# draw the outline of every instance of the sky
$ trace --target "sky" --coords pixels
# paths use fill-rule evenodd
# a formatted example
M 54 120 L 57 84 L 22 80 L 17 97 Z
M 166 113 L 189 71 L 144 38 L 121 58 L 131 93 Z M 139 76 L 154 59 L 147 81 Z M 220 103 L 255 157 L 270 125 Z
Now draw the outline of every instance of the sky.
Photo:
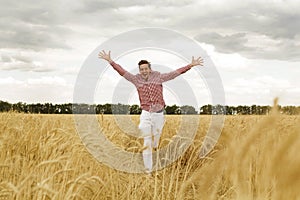
M 254 0 L 239 1 L 235 0 L 216 1 L 186 0 L 181 1 L 169 0 L 162 1 L 130 0 L 117 1 L 113 0 L 43 1 L 26 0 L 22 1 L 12 0 L 8 1 L 0 0 L 0 100 L 12 103 L 20 102 L 31 103 L 73 103 L 74 87 L 78 79 L 79 73 L 87 59 L 101 44 L 123 33 L 134 30 L 153 27 L 175 31 L 194 41 L 209 55 L 204 58 L 204 69 L 210 67 L 206 61 L 211 60 L 221 79 L 227 105 L 272 105 L 274 98 L 279 97 L 279 105 L 300 105 L 300 82 L 298 77 L 300 73 L 300 1 L 294 0 L 268 0 L 264 1 Z M 131 83 L 126 82 L 110 67 L 104 64 L 95 56 L 93 62 L 99 65 L 99 69 L 106 69 L 98 80 L 94 96 L 93 103 L 119 103 L 118 92 L 121 84 L 121 90 L 128 91 L 126 98 L 122 103 L 139 104 L 137 92 Z M 190 61 L 185 60 L 169 52 L 153 49 L 141 49 L 130 52 L 118 57 L 112 51 L 112 58 L 126 69 L 137 74 L 137 62 L 142 59 L 149 59 L 153 65 L 153 70 L 166 72 L 187 65 Z M 190 88 L 188 96 L 194 95 L 196 103 L 192 106 L 200 106 L 212 102 L 213 91 L 208 88 L 206 79 L 198 75 L 196 69 L 192 69 L 181 76 Z M 167 105 L 177 104 L 182 105 L 191 103 L 180 95 L 180 80 L 175 79 L 169 84 L 164 84 L 164 96 Z M 119 45 L 127 45 L 135 40 L 129 40 Z M 198 57 L 201 52 L 195 52 L 193 56 Z M 162 42 L 158 36 L 156 42 Z M 159 68 L 162 64 L 167 68 Z

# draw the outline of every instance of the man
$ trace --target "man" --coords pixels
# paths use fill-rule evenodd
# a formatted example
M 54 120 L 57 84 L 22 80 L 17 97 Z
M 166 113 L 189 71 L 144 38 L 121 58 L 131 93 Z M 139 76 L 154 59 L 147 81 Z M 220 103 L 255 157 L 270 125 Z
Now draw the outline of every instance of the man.
M 178 69 L 174 71 L 167 73 L 160 73 L 156 71 L 152 71 L 150 62 L 146 60 L 142 60 L 138 63 L 139 67 L 139 74 L 134 75 L 130 73 L 124 69 L 118 64 L 114 62 L 111 58 L 110 51 L 106 53 L 104 50 L 101 52 L 99 52 L 99 58 L 103 59 L 109 62 L 112 67 L 122 76 L 129 81 L 134 84 L 137 89 L 139 97 L 140 102 L 140 106 L 142 110 L 140 118 L 139 128 L 141 131 L 144 138 L 144 142 L 143 159 L 147 174 L 152 172 L 152 147 L 155 151 L 158 147 L 159 141 L 162 131 L 164 123 L 164 117 L 163 110 L 164 112 L 165 103 L 163 97 L 163 90 L 162 83 L 167 81 L 173 79 L 189 70 L 193 67 L 199 65 L 203 66 L 203 59 L 200 57 L 195 60 L 193 56 L 191 63 L 184 67 Z

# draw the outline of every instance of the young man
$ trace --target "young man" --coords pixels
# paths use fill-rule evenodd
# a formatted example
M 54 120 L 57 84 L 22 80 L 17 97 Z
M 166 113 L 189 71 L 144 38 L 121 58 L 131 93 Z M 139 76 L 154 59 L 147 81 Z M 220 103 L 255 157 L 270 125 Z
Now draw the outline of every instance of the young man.
M 156 71 L 152 71 L 150 63 L 146 60 L 142 60 L 138 63 L 139 67 L 139 74 L 134 75 L 130 73 L 124 69 L 118 64 L 114 62 L 111 58 L 110 51 L 106 53 L 104 50 L 101 52 L 99 52 L 99 58 L 103 59 L 109 62 L 112 67 L 122 76 L 129 81 L 134 84 L 137 89 L 139 97 L 140 102 L 140 106 L 142 110 L 140 118 L 139 128 L 141 131 L 144 138 L 144 142 L 143 159 L 147 174 L 152 172 L 152 148 L 157 149 L 162 131 L 164 123 L 164 117 L 163 110 L 164 112 L 165 103 L 163 97 L 163 88 L 162 83 L 167 81 L 173 79 L 189 70 L 193 67 L 199 65 L 203 66 L 203 59 L 200 57 L 195 60 L 193 56 L 191 63 L 184 67 L 178 69 L 174 71 L 167 73 L 161 73 Z

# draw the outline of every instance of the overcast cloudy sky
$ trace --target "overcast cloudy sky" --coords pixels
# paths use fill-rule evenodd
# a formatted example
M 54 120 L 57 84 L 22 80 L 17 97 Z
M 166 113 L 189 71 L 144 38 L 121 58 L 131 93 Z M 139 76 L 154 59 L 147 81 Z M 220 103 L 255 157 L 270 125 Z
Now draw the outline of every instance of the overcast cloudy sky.
M 44 1 L 26 0 L 22 1 L 12 0 L 8 1 L 0 0 L 0 100 L 7 101 L 12 103 L 19 102 L 33 103 L 40 102 L 65 103 L 73 102 L 73 90 L 78 73 L 86 58 L 102 43 L 121 33 L 141 28 L 150 27 L 164 28 L 176 31 L 198 42 L 201 47 L 205 50 L 216 67 L 222 80 L 225 92 L 226 104 L 231 105 L 250 105 L 254 104 L 271 105 L 274 98 L 278 96 L 280 105 L 300 105 L 300 1 L 294 0 L 251 0 L 242 1 L 234 0 L 218 1 L 184 0 L 180 1 L 170 0 L 162 1 L 129 0 L 117 1 L 112 0 Z M 150 60 L 154 63 L 160 63 L 175 69 L 189 63 L 166 53 L 148 50 L 143 50 L 126 55 L 116 61 L 129 70 L 133 70 L 140 59 L 145 58 Z M 112 69 L 108 69 L 99 82 L 98 90 L 95 94 L 95 103 L 107 103 L 112 102 L 113 91 L 121 79 Z M 182 76 L 188 81 L 194 91 L 199 105 L 211 102 L 209 93 L 204 82 L 197 77 L 193 69 Z M 177 103 L 176 91 L 172 91 L 165 87 L 165 98 L 167 104 Z M 138 99 L 135 91 L 132 87 L 129 92 L 128 103 L 138 103 Z

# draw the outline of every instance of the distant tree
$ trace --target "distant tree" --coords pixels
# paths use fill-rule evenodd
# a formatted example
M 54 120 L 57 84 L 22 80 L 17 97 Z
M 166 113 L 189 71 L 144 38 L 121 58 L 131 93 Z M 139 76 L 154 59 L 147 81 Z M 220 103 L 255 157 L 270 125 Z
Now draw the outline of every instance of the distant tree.
M 256 116 L 257 112 L 257 106 L 256 105 L 252 105 L 251 107 L 251 111 L 250 114 L 255 114 Z
M 185 105 L 180 107 L 181 113 L 182 114 L 197 114 L 197 112 L 193 106 Z
M 179 106 L 178 106 L 174 104 L 175 105 L 170 106 L 166 106 L 165 108 L 166 114 L 178 114 L 178 112 Z
M 114 114 L 129 114 L 130 112 L 130 106 L 128 105 L 126 105 L 118 103 L 119 104 L 112 104 L 111 106 L 113 115 Z
M 212 105 L 208 104 L 209 105 L 205 105 L 200 108 L 200 114 L 204 114 L 208 115 L 212 114 Z
M 24 112 L 25 108 L 24 104 L 21 102 L 19 102 L 12 105 L 12 110 L 18 112 Z
M 269 114 L 269 113 L 271 109 L 271 107 L 269 106 L 264 106 L 262 107 L 263 111 L 263 115 Z
M 250 115 L 251 113 L 251 107 L 247 106 L 243 106 L 243 110 L 242 114 L 245 115 Z
M 41 103 L 36 103 L 38 104 L 34 104 L 33 109 L 33 113 L 41 113 L 42 105 Z
M 42 105 L 40 106 L 42 106 L 41 111 L 41 113 L 48 114 L 52 114 L 54 110 L 53 108 L 54 108 L 52 104 L 50 103 L 46 103 Z
M 95 109 L 96 109 L 96 114 L 103 114 L 104 112 L 104 105 L 98 104 Z
M 66 104 L 63 104 L 60 106 L 61 110 L 61 114 L 72 114 L 73 112 L 72 108 L 72 104 L 70 103 Z M 94 114 L 95 112 L 95 105 L 89 105 L 87 106 L 88 108 L 88 112 L 86 113 L 90 114 Z
M 54 113 L 57 114 L 61 114 L 61 109 L 62 111 L 61 106 L 62 105 L 57 104 L 54 106 Z M 77 113 L 81 113 L 81 107 L 79 103 L 77 106 Z
M 11 110 L 12 106 L 10 103 L 2 101 L 0 101 L 0 112 L 9 112 L 7 111 Z
M 112 109 L 111 104 L 105 104 L 104 107 L 104 114 L 112 114 Z
M 296 112 L 296 114 L 299 115 L 300 113 L 300 106 L 296 107 L 295 106 Z
M 217 115 L 222 114 L 220 115 L 226 114 L 226 107 L 222 105 L 218 104 L 213 106 L 212 107 L 212 114 Z
M 237 114 L 236 107 L 232 106 L 226 106 L 226 115 L 233 115 Z
M 138 107 L 140 106 L 135 104 L 131 106 L 130 107 L 130 114 L 141 114 L 141 110 L 142 111 L 140 107 Z
M 175 111 L 174 115 L 175 114 L 178 115 L 182 114 L 182 111 L 180 107 L 178 107 Z
M 9 102 L 0 101 L 0 112 L 6 112 L 12 110 L 17 112 L 32 113 L 55 114 L 70 114 L 74 113 L 83 114 L 113 114 L 141 114 L 141 108 L 137 105 L 136 105 L 112 104 L 97 105 L 93 104 L 60 104 L 44 103 L 28 104 L 20 102 L 13 104 L 7 103 Z M 266 106 L 254 105 L 248 106 L 244 105 L 232 106 L 213 105 L 208 104 L 201 107 L 200 110 L 200 114 L 220 114 L 233 115 L 237 114 L 246 115 L 264 115 L 269 114 L 272 106 Z M 197 112 L 193 106 L 185 105 L 180 107 L 174 104 L 174 105 L 165 107 L 166 114 L 196 114 Z M 282 114 L 295 115 L 300 114 L 300 106 L 282 106 L 278 105 L 278 109 Z
M 73 113 L 80 114 L 95 114 L 96 112 L 96 105 L 94 105 L 79 103 L 81 104 L 63 104 L 55 105 L 55 113 L 60 114 L 69 114 Z
M 281 108 L 282 112 L 282 113 L 290 115 L 296 115 L 300 114 L 299 109 L 300 111 L 299 107 L 300 109 L 300 107 L 292 106 L 285 106 Z
M 238 115 L 239 114 L 243 114 L 243 106 L 239 105 L 238 105 L 236 109 Z

